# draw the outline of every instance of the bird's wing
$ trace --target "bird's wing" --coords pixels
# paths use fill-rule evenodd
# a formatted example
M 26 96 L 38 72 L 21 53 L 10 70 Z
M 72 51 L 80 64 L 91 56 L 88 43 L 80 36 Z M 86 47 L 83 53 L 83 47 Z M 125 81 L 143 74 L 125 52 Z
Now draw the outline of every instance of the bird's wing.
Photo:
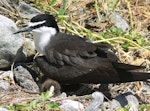
M 143 72 L 131 71 L 132 70 L 131 68 L 135 69 L 139 68 L 138 66 L 134 66 L 126 64 L 114 63 L 116 64 L 111 63 L 108 59 L 104 58 L 97 57 L 90 59 L 84 59 L 85 66 L 77 66 L 65 65 L 61 67 L 56 67 L 55 65 L 48 63 L 45 57 L 43 56 L 40 57 L 40 56 L 35 59 L 35 60 L 37 64 L 41 70 L 44 74 L 44 79 L 45 81 L 48 77 L 49 78 L 53 79 L 61 83 L 67 84 L 88 83 L 114 83 L 129 82 L 134 81 L 145 80 L 150 78 L 150 74 L 148 73 Z
M 84 66 L 82 65 L 70 66 L 72 65 L 65 65 L 61 67 L 57 67 L 57 66 L 47 62 L 46 58 L 44 56 L 40 56 L 35 59 L 35 60 L 37 64 L 43 73 L 46 78 L 50 78 L 63 83 L 69 83 L 73 82 L 80 83 L 94 83 L 103 82 L 101 81 L 108 82 L 112 80 L 110 79 L 116 78 L 117 80 L 117 73 L 115 69 L 109 60 L 105 58 L 101 58 L 97 57 L 90 59 L 84 59 Z
M 55 64 L 64 65 L 64 64 L 73 65 L 82 64 L 82 59 L 92 58 L 97 56 L 96 52 L 95 54 L 96 46 L 91 43 L 85 41 L 85 39 L 77 37 L 72 35 L 70 36 L 66 34 L 61 33 L 61 35 L 59 34 L 52 38 L 49 44 L 45 49 L 46 55 L 45 55 L 48 61 Z

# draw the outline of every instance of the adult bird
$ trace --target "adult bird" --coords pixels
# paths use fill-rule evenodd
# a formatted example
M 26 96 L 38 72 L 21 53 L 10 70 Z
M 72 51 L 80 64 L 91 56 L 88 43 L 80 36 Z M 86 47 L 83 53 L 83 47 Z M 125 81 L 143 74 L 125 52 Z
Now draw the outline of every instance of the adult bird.
M 46 14 L 41 14 L 32 18 L 27 27 L 25 27 L 16 32 L 15 33 L 15 34 L 23 32 L 32 32 L 36 49 L 39 54 L 40 55 L 35 58 L 35 62 L 36 62 L 38 66 L 44 74 L 40 81 L 42 85 L 41 90 L 44 90 L 49 88 L 51 84 L 48 80 L 53 80 L 58 82 L 62 84 L 67 84 L 90 83 L 118 83 L 136 81 L 141 81 L 145 80 L 150 79 L 150 74 L 145 72 L 141 72 L 133 71 L 133 70 L 141 68 L 141 66 L 135 66 L 118 62 L 116 55 L 112 52 L 109 50 L 112 48 L 110 45 L 104 44 L 95 44 L 88 42 L 85 38 L 81 38 L 81 37 L 60 32 L 57 24 L 54 17 L 52 15 Z

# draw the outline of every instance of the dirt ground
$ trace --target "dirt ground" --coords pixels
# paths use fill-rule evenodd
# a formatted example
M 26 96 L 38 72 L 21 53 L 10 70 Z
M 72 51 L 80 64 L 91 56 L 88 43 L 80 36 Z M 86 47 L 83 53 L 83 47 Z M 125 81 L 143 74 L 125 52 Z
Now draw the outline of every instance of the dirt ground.
M 94 6 L 95 0 L 76 0 L 76 2 L 72 2 L 71 0 L 67 2 L 67 15 L 69 18 L 69 22 L 68 20 L 69 25 L 75 24 L 73 23 L 75 22 L 79 24 L 79 25 L 87 28 L 91 30 L 92 33 L 97 34 L 100 32 L 106 32 L 110 27 L 114 25 L 114 24 L 109 17 L 110 9 L 111 5 L 110 7 L 112 1 L 107 0 L 103 3 L 97 0 L 99 7 L 99 12 L 104 15 L 104 19 L 103 17 L 100 22 L 99 22 L 96 11 Z M 129 24 L 131 28 L 134 28 L 133 32 L 139 34 L 149 42 L 148 40 L 150 37 L 150 0 L 131 0 L 130 2 L 126 2 L 129 0 L 120 0 L 116 5 L 115 9 Z M 116 43 L 112 43 L 112 44 L 115 48 L 117 51 L 116 55 L 117 54 L 121 61 L 121 62 L 128 63 L 136 65 L 140 65 L 144 64 L 147 68 L 148 69 L 145 69 L 149 71 L 150 63 L 150 51 L 147 49 L 131 48 L 128 52 L 124 52 L 119 43 L 115 44 Z M 21 103 L 26 104 L 30 101 L 34 99 L 38 99 L 42 96 L 38 94 L 33 94 L 30 92 L 24 90 L 20 87 L 19 86 L 15 87 L 12 84 L 12 91 L 8 92 L 0 93 L 0 105 L 11 105 Z M 116 84 L 111 88 L 110 89 L 111 96 L 114 97 L 118 95 L 123 92 L 125 92 L 129 89 L 131 89 L 135 94 L 138 98 L 140 103 L 146 103 L 150 104 L 150 92 L 143 92 L 144 83 L 142 82 L 131 82 L 133 83 L 128 83 Z M 53 7 L 57 10 L 59 10 L 59 8 L 63 6 L 63 3 L 59 0 L 55 6 Z M 5 15 L 7 16 L 16 22 L 18 21 L 17 16 L 12 16 L 11 14 L 9 15 Z M 59 25 L 62 31 L 65 31 L 65 27 L 59 21 Z M 48 9 L 43 9 L 43 12 L 47 12 L 50 10 Z M 30 0 L 26 2 L 31 3 L 34 2 L 32 1 L 34 0 Z M 46 4 L 48 4 L 46 0 L 41 1 Z M 75 29 L 79 32 L 83 32 L 79 29 Z M 0 10 L 0 12 L 2 15 L 3 13 Z M 56 15 L 53 11 L 52 13 Z M 70 27 L 73 28 L 75 27 Z M 70 33 L 72 32 L 67 32 Z

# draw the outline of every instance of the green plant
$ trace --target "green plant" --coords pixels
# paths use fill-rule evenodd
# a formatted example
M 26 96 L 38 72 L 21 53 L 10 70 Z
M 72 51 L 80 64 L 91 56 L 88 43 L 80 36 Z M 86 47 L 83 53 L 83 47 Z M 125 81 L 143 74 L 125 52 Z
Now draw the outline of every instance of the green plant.
M 63 6 L 63 8 L 57 9 L 57 10 L 53 7 L 56 2 L 55 0 L 48 0 L 51 1 L 51 5 L 48 5 L 44 4 L 38 0 L 36 1 L 39 1 L 35 3 L 34 6 L 42 10 L 47 13 L 50 13 L 56 15 L 58 19 L 57 19 L 60 24 L 64 27 L 65 27 L 67 33 L 75 34 L 81 36 L 85 36 L 93 41 L 93 43 L 105 42 L 111 44 L 111 45 L 116 44 L 120 44 L 122 47 L 124 51 L 129 51 L 129 50 L 134 48 L 135 49 L 143 48 L 144 49 L 150 49 L 150 43 L 144 38 L 140 35 L 136 33 L 134 33 L 133 24 L 133 17 L 132 17 L 130 1 L 127 0 L 123 1 L 127 4 L 127 8 L 129 11 L 130 22 L 132 30 L 126 33 L 123 32 L 119 29 L 113 26 L 112 27 L 107 29 L 103 32 L 97 33 L 97 34 L 92 32 L 92 31 L 82 26 L 78 23 L 75 21 L 71 20 L 71 25 L 69 22 L 69 18 L 66 17 L 67 13 L 66 11 L 67 7 L 66 5 L 67 5 L 66 0 L 62 0 Z M 120 0 L 99 0 L 101 1 L 95 0 L 95 4 L 94 5 L 97 16 L 99 21 L 101 21 L 101 17 L 99 11 L 102 8 L 104 9 L 105 13 L 115 10 L 120 2 L 118 1 Z M 100 3 L 102 6 L 100 9 Z
M 57 14 L 61 15 L 64 15 L 66 11 L 66 0 L 62 0 L 63 2 L 63 8 L 60 8 L 58 12 L 60 12 Z
M 150 104 L 141 104 L 139 107 L 139 111 L 149 111 L 150 109 Z
M 59 105 L 54 102 L 49 102 L 51 103 L 48 103 L 45 105 L 46 109 L 52 110 L 56 110 L 54 111 L 59 110 L 60 110 L 59 106 L 57 106 Z
M 11 111 L 30 111 L 37 110 L 35 111 L 39 110 L 37 111 L 51 110 L 55 110 L 55 111 L 60 109 L 58 105 L 54 102 L 51 102 L 49 99 L 54 95 L 48 92 L 44 92 L 41 94 L 41 98 L 39 98 L 32 100 L 27 104 L 14 104 L 11 106 L 5 106 L 3 107 Z
M 11 111 L 31 111 L 30 107 L 26 106 L 28 105 L 20 104 L 15 104 L 11 106 L 5 106 L 3 107 Z
M 126 106 L 116 111 L 129 111 L 130 107 L 130 105 L 126 105 Z
M 56 4 L 57 0 L 48 0 L 49 5 L 53 6 L 54 5 Z

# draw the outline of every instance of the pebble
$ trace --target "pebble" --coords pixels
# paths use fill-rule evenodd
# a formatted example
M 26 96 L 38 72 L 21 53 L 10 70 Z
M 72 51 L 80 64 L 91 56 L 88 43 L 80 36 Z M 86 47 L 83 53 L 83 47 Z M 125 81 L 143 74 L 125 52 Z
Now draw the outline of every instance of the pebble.
M 39 88 L 35 81 L 36 80 L 36 76 L 37 76 L 35 72 L 27 67 L 27 66 L 20 65 L 18 66 L 14 69 L 14 76 L 17 83 L 24 88 L 28 90 L 31 90 L 33 92 L 39 92 Z
M 96 92 L 92 93 L 92 98 L 93 98 L 89 105 L 86 107 L 86 111 L 100 111 L 100 108 L 99 108 L 102 103 L 103 103 L 104 99 L 104 97 L 102 93 L 100 92 Z
M 112 110 L 117 110 L 122 108 L 126 106 L 126 105 L 130 105 L 130 107 L 129 111 L 138 111 L 139 104 L 138 100 L 131 92 L 127 92 L 127 93 L 122 94 L 116 97 L 112 100 L 111 105 Z
M 118 12 L 114 12 L 113 14 L 112 21 L 115 25 L 116 26 L 122 30 L 124 32 L 126 32 L 128 28 L 129 29 L 130 28 L 128 23 L 127 22 Z
M 80 102 L 68 99 L 69 100 L 64 100 L 62 101 L 62 105 L 59 107 L 63 110 L 68 111 L 84 111 L 84 105 L 81 103 Z

